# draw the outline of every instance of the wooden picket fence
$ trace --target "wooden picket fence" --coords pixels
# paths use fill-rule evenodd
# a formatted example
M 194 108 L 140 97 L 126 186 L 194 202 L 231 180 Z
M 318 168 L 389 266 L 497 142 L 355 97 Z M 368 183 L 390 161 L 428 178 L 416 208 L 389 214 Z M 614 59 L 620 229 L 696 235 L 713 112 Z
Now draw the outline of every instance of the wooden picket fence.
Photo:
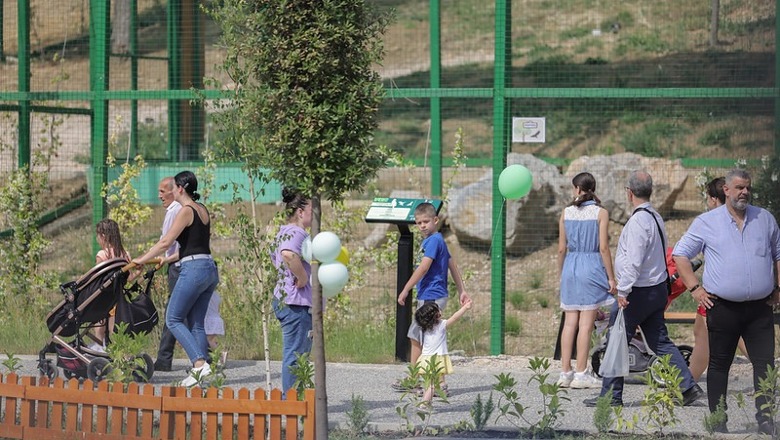
M 56 379 L 50 383 L 46 377 L 33 377 L 10 374 L 0 377 L 0 438 L 17 439 L 176 439 L 184 440 L 251 439 L 315 440 L 315 390 L 306 390 L 304 400 L 282 400 L 281 390 L 273 389 L 268 400 L 264 389 L 256 389 L 253 394 L 245 388 L 235 391 L 230 388 L 203 390 L 199 388 L 162 387 L 157 395 L 153 385 L 133 383 L 129 384 L 85 381 Z

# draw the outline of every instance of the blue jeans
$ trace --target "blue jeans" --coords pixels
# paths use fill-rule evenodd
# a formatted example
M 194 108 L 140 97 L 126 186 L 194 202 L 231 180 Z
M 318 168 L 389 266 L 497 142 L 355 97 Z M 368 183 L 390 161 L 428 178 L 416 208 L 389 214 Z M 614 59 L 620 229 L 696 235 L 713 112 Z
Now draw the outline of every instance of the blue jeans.
M 669 338 L 664 318 L 664 312 L 668 295 L 665 282 L 655 286 L 647 287 L 634 287 L 628 297 L 629 304 L 624 310 L 627 342 L 631 340 L 636 332 L 637 326 L 641 327 L 649 346 L 657 356 L 671 355 L 671 364 L 679 368 L 682 381 L 679 388 L 682 392 L 686 391 L 696 384 L 691 375 L 690 371 L 678 349 Z M 601 395 L 604 396 L 612 387 L 612 395 L 613 401 L 622 401 L 624 382 L 624 377 L 603 377 Z M 610 328 L 617 314 L 618 302 L 616 301 L 612 306 L 610 318 Z
M 312 316 L 309 312 L 310 307 L 282 304 L 278 299 L 274 299 L 272 304 L 274 312 L 281 325 L 283 350 L 282 357 L 282 390 L 285 397 L 287 391 L 292 388 L 296 380 L 296 376 L 291 372 L 290 368 L 296 364 L 297 355 L 311 352 L 312 342 Z
M 204 328 L 204 322 L 210 299 L 219 281 L 216 263 L 210 259 L 198 259 L 182 262 L 180 275 L 171 294 L 166 311 L 166 325 L 175 338 L 182 346 L 190 360 L 193 363 L 199 359 L 207 359 L 207 340 Z

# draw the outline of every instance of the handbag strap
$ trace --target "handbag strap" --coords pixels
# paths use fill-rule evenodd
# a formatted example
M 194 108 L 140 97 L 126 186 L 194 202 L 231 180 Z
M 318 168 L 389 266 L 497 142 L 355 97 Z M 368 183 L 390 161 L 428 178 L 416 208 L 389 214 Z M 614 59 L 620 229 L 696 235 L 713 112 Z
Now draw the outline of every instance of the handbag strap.
M 663 260 L 666 268 L 667 276 L 668 277 L 670 276 L 668 272 L 668 266 L 666 266 L 666 248 L 663 231 L 661 230 L 660 225 L 657 220 L 653 212 L 646 208 L 641 207 L 636 209 L 636 211 L 644 211 L 650 214 L 654 221 L 657 227 L 662 245 Z

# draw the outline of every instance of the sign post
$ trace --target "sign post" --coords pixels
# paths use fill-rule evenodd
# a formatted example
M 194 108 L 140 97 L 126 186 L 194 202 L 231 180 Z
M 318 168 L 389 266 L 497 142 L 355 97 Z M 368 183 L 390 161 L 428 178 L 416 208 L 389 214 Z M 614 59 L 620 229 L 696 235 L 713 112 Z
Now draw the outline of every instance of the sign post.
M 398 227 L 400 234 L 398 244 L 397 267 L 397 285 L 396 296 L 398 296 L 405 285 L 411 277 L 413 272 L 414 254 L 414 238 L 409 226 L 414 224 L 414 210 L 422 203 L 431 203 L 438 214 L 442 206 L 442 200 L 426 199 L 412 199 L 387 197 L 385 198 L 374 198 L 365 218 L 366 223 L 385 223 L 394 224 Z M 403 307 L 396 303 L 396 331 L 395 356 L 397 360 L 405 362 L 410 361 L 410 344 L 407 337 L 407 333 L 412 321 L 412 301 L 410 296 Z

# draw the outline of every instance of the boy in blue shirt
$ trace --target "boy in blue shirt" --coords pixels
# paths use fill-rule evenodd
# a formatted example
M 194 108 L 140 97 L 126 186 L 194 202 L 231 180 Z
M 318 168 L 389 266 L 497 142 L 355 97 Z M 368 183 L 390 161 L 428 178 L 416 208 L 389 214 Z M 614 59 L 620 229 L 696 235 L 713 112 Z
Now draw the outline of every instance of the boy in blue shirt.
M 434 302 L 438 305 L 440 310 L 445 310 L 448 298 L 448 269 L 451 274 L 458 290 L 460 306 L 471 300 L 466 292 L 460 272 L 454 260 L 450 255 L 442 234 L 437 230 L 439 219 L 434 206 L 429 203 L 420 203 L 415 210 L 415 222 L 423 237 L 421 248 L 422 258 L 419 264 L 398 296 L 398 303 L 403 306 L 412 288 L 416 285 L 417 289 L 417 308 L 428 302 Z M 411 353 L 410 360 L 413 365 L 417 362 L 422 350 L 422 330 L 413 319 L 407 334 L 411 343 Z

